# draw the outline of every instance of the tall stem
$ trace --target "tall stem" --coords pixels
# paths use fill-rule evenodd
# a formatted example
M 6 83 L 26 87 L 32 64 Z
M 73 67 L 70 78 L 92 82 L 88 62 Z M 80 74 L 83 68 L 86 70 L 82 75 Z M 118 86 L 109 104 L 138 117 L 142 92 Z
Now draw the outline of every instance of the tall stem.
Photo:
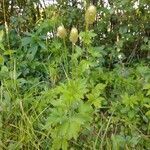
M 66 42 L 64 37 L 63 41 L 64 45 L 64 64 L 67 75 L 68 73 L 68 64 L 67 51 Z
M 86 51 L 86 57 L 88 60 L 88 45 L 87 44 L 85 45 Z M 87 33 L 89 30 L 89 25 L 90 24 L 86 23 L 85 32 Z
M 72 69 L 71 67 L 72 72 L 72 76 L 73 74 L 74 69 L 73 71 L 74 67 L 76 70 L 76 63 L 73 57 L 75 53 L 75 46 L 72 42 L 72 55 L 71 59 L 72 63 L 71 61 L 72 66 L 71 64 Z

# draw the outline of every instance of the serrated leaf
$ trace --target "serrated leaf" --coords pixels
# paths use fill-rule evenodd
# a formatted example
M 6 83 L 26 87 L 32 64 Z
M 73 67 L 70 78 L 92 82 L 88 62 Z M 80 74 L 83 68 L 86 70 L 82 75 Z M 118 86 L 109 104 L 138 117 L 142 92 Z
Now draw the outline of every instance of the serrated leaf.
M 61 123 L 58 129 L 59 131 L 59 136 L 63 136 L 62 137 L 66 136 L 68 140 L 72 138 L 73 137 L 70 138 L 67 136 L 69 131 L 70 132 L 71 132 L 70 127 L 70 123 L 68 119 L 65 123 L 64 121 L 62 124 Z
M 83 42 L 88 45 L 89 44 L 91 44 L 92 40 L 91 42 L 92 38 L 94 38 L 97 34 L 92 31 L 94 30 L 89 30 L 91 31 L 81 32 L 80 32 L 79 36 L 80 36 Z
M 57 138 L 53 139 L 53 141 L 52 150 L 60 150 L 60 149 L 62 145 L 61 139 L 60 138 Z
M 93 104 L 96 108 L 100 108 L 102 103 L 103 100 L 104 102 L 104 98 L 102 97 L 97 98 L 94 102 L 93 100 Z
M 78 136 L 78 134 L 80 130 L 81 123 L 78 121 L 77 123 L 77 120 L 71 119 L 69 128 L 69 132 L 68 132 L 70 140 L 72 138 L 74 138 L 76 140 Z
M 44 128 L 46 128 L 44 129 L 48 128 L 52 125 L 62 124 L 67 118 L 64 113 L 65 112 L 59 109 L 52 109 L 51 113 L 48 118 L 46 124 Z
M 87 122 L 91 121 L 92 118 L 91 118 L 93 110 L 91 106 L 91 104 L 90 106 L 87 102 L 87 104 L 82 104 L 79 108 L 79 112 L 77 117 L 81 119 L 83 119 L 84 123 Z
M 61 148 L 62 146 L 62 150 L 68 150 L 68 144 L 67 140 L 63 139 L 62 144 Z
M 81 101 L 81 100 L 84 96 L 84 94 L 88 91 L 87 88 L 86 84 L 86 80 L 82 80 L 78 79 L 76 80 L 72 80 L 66 85 L 64 85 L 59 89 L 61 93 L 64 93 L 61 95 L 61 99 L 65 100 L 63 102 L 67 105 L 72 105 L 72 103 L 76 102 Z

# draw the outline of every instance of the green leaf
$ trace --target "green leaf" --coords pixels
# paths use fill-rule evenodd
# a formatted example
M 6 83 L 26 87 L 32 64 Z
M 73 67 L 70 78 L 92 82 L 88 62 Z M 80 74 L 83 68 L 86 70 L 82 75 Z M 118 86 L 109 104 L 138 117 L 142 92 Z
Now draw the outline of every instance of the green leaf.
M 3 64 L 4 63 L 4 59 L 3 56 L 0 55 L 0 64 Z
M 120 27 L 119 29 L 119 33 L 122 34 L 128 33 L 127 32 L 127 27 L 125 25 L 124 27 Z
M 11 55 L 15 53 L 17 51 L 11 50 L 6 50 L 4 53 L 4 55 Z
M 53 108 L 50 115 L 49 116 L 47 120 L 46 124 L 44 128 L 48 128 L 52 125 L 62 124 L 67 118 L 64 113 L 64 110 Z
M 94 30 L 89 30 L 91 31 L 81 32 L 80 32 L 79 36 L 80 36 L 83 42 L 84 43 L 88 45 L 92 43 L 92 38 L 94 38 L 97 34 L 94 33 Z
M 0 49 L 4 50 L 3 39 L 4 35 L 4 31 L 2 29 L 0 32 Z
M 29 51 L 27 55 L 27 57 L 31 62 L 33 60 L 37 52 L 38 48 L 38 46 L 36 45 L 34 46 L 33 46 L 28 49 Z
M 146 95 L 149 96 L 150 94 L 150 84 L 146 84 L 143 89 L 148 90 Z
M 0 32 L 0 43 L 2 43 L 4 34 L 4 31 L 2 29 Z
M 72 117 L 70 121 L 70 124 L 68 133 L 69 139 L 74 138 L 76 141 L 78 136 L 80 129 L 81 131 L 81 125 L 82 125 L 79 119 L 77 118 Z
M 68 144 L 67 140 L 63 139 L 62 144 L 61 148 L 62 146 L 62 150 L 68 150 Z
M 129 96 L 126 92 L 123 96 L 122 94 L 122 98 L 123 100 L 122 101 L 124 105 L 126 105 L 127 108 L 128 106 L 132 108 L 134 108 L 135 105 L 138 105 L 139 97 L 135 95 L 133 95 Z
M 22 46 L 26 46 L 31 43 L 32 38 L 30 37 L 25 37 L 20 41 L 22 42 Z
M 91 106 L 92 105 L 90 105 L 87 103 L 83 103 L 81 106 L 80 104 L 78 117 L 82 119 L 83 119 L 84 123 L 86 122 L 90 122 L 92 118 L 91 119 L 93 111 L 93 110 Z
M 65 137 L 68 139 L 68 140 L 72 138 L 73 137 L 68 137 L 68 133 L 71 132 L 70 127 L 70 121 L 68 120 L 65 122 L 64 122 L 61 124 L 60 125 L 58 128 L 59 132 L 58 136 Z
M 59 89 L 62 94 L 61 97 L 62 100 L 63 98 L 63 103 L 64 103 L 68 106 L 72 105 L 75 102 L 81 101 L 82 98 L 84 98 L 84 94 L 88 91 L 86 83 L 86 80 L 82 79 L 78 79 L 74 80 L 70 80 L 66 85 L 63 84 Z
M 0 43 L 0 49 L 5 50 L 4 47 L 3 43 Z
M 89 48 L 88 51 L 91 55 L 91 56 L 96 57 L 101 57 L 102 56 L 100 52 L 101 51 L 97 51 L 93 48 Z
M 41 49 L 46 50 L 47 50 L 46 44 L 44 42 L 40 41 L 37 43 L 40 45 Z
M 61 140 L 63 139 L 57 138 L 53 139 L 53 141 L 52 150 L 60 150 L 60 149 L 62 146 L 62 141 Z
M 84 74 L 85 72 L 89 70 L 90 66 L 92 63 L 89 61 L 85 60 L 81 60 L 79 64 L 76 69 L 76 72 L 74 72 L 75 75 L 80 76 Z
M 144 85 L 143 89 L 147 89 L 146 90 L 150 89 L 150 84 L 145 84 L 147 85 Z
M 150 119 L 150 110 L 146 112 L 146 116 Z
M 150 94 L 150 90 L 148 90 L 146 95 L 149 96 Z
M 88 98 L 88 102 L 89 102 L 95 106 L 97 108 L 99 108 L 101 105 L 102 101 L 104 101 L 104 98 L 100 96 L 105 88 L 107 86 L 104 84 L 100 84 L 102 83 L 98 84 L 92 89 L 91 94 L 90 92 L 87 96 Z

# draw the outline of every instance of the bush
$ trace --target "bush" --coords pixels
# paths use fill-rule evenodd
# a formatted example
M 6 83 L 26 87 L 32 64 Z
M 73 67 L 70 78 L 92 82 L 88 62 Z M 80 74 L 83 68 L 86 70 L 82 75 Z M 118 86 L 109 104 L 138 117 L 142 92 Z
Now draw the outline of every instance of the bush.
M 71 2 L 61 1 L 44 7 L 40 1 L 29 1 L 24 4 L 24 1 L 11 1 L 11 6 L 8 0 L 5 0 L 0 7 L 0 13 L 2 17 L 0 21 L 0 78 L 1 84 L 0 93 L 0 148 L 3 149 L 70 149 L 114 149 L 139 149 L 148 150 L 150 146 L 150 70 L 149 57 L 150 53 L 149 28 L 149 8 L 148 1 L 144 0 L 137 2 L 115 0 L 105 5 L 103 1 L 93 1 L 94 6 L 88 1 L 84 3 L 72 0 Z

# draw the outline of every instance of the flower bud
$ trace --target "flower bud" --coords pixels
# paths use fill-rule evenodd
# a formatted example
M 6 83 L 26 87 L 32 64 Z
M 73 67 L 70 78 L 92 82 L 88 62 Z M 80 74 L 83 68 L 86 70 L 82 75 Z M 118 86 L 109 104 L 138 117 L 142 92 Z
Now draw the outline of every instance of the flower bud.
M 96 16 L 96 7 L 93 5 L 91 5 L 91 7 L 90 5 L 86 11 L 85 16 L 85 20 L 87 24 L 93 24 L 95 20 Z
M 70 34 L 70 38 L 69 38 L 72 43 L 75 44 L 77 42 L 78 38 L 78 30 L 77 29 L 73 27 L 71 30 Z
M 63 27 L 65 26 L 59 26 L 57 29 L 57 36 L 63 39 L 66 37 L 67 33 L 65 28 Z

